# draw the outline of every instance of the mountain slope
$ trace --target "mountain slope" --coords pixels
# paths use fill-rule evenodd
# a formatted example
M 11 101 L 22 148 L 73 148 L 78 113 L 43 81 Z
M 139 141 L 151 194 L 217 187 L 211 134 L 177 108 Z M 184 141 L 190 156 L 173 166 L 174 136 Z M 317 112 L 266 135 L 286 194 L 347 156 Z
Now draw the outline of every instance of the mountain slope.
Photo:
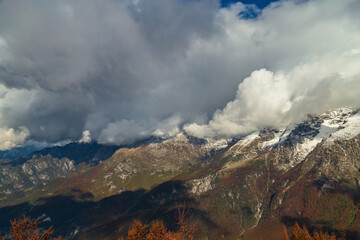
M 232 140 L 196 139 L 181 133 L 173 138 L 161 141 L 147 142 L 142 145 L 118 149 L 112 156 L 96 165 L 81 163 L 66 171 L 59 167 L 56 179 L 50 180 L 39 190 L 32 191 L 31 202 L 9 208 L 1 208 L 0 212 L 10 212 L 9 217 L 25 211 L 30 215 L 36 217 L 42 214 L 49 216 L 59 233 L 72 239 L 114 239 L 125 232 L 134 217 L 147 222 L 160 217 L 168 223 L 174 222 L 174 210 L 177 205 L 185 203 L 191 207 L 193 218 L 201 222 L 197 239 L 269 239 L 282 239 L 282 225 L 290 226 L 296 221 L 307 224 L 310 229 L 323 227 L 336 232 L 345 231 L 350 239 L 359 239 L 360 175 L 360 112 L 345 108 L 315 116 L 310 116 L 303 122 L 289 126 L 284 129 L 266 129 Z M 65 203 L 78 209 L 69 215 L 61 214 L 61 207 Z M 72 163 L 68 158 L 52 161 L 52 166 Z M 27 199 L 15 196 L 19 204 Z M 7 166 L 10 172 L 20 168 Z M 7 217 L 3 217 L 0 222 L 6 222 Z M 16 187 L 9 182 L 8 187 Z M 53 169 L 50 165 L 45 169 Z M 37 200 L 41 196 L 48 197 Z M 77 226 L 71 229 L 67 226 Z

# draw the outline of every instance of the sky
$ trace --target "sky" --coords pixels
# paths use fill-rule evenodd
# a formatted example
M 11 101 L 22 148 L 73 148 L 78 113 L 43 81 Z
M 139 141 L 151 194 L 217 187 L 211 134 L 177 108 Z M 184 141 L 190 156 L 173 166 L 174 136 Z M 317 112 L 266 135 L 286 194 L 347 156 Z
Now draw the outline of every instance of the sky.
M 1 0 L 0 5 L 0 150 L 5 150 L 31 142 L 56 143 L 67 141 L 87 142 L 93 140 L 109 144 L 125 144 L 154 135 L 162 137 L 171 137 L 182 131 L 197 137 L 229 138 L 245 134 L 267 127 L 280 128 L 302 120 L 309 114 L 314 114 L 341 107 L 360 107 L 360 11 L 360 2 L 356 0 L 292 0 L 272 2 L 256 1 L 246 4 L 237 1 L 225 4 L 216 0 L 54 0 Z
M 228 7 L 235 3 L 240 2 L 244 4 L 253 4 L 257 6 L 258 8 L 262 9 L 269 5 L 271 2 L 275 2 L 278 0 L 241 0 L 243 1 L 237 0 L 221 0 L 220 2 L 220 6 L 223 7 Z

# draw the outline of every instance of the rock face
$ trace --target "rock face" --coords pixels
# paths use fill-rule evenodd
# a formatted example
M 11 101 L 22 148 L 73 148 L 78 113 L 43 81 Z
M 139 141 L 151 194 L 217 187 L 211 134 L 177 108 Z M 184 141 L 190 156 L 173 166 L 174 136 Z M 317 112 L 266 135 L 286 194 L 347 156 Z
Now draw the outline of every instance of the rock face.
M 18 165 L 14 167 L 10 166 L 1 166 L 0 185 L 0 200 L 15 200 L 13 201 L 19 200 L 20 196 L 26 197 L 26 191 L 30 191 L 35 188 L 41 188 L 45 186 L 53 180 L 59 178 L 63 178 L 67 176 L 71 171 L 75 170 L 74 162 L 66 158 L 60 159 L 54 158 L 50 155 L 46 155 L 38 158 L 33 158 L 26 162 L 22 164 Z
M 84 168 L 81 165 L 95 166 L 99 161 L 105 160 L 111 156 L 118 148 L 117 146 L 111 146 L 101 145 L 93 142 L 91 143 L 71 143 L 61 147 L 59 146 L 38 150 L 34 147 L 34 152 L 24 157 L 17 158 L 12 160 L 6 159 L 0 161 L 0 206 L 22 202 L 49 194 L 53 194 L 54 187 L 61 186 L 62 179 L 68 178 L 72 174 L 76 174 L 76 171 Z M 8 153 L 3 152 L 2 155 L 7 156 L 14 153 L 14 149 Z
M 119 147 L 109 158 L 96 162 L 76 161 L 70 158 L 57 158 L 51 155 L 36 157 L 15 166 L 3 164 L 0 168 L 0 197 L 2 206 L 9 205 L 9 199 L 15 199 L 18 203 L 31 200 L 36 202 L 31 206 L 14 206 L 12 211 L 19 209 L 33 215 L 46 214 L 53 224 L 58 224 L 59 233 L 74 239 L 102 239 L 106 237 L 116 239 L 126 228 L 133 218 L 140 218 L 149 221 L 158 218 L 169 219 L 175 206 L 186 201 L 193 210 L 193 216 L 202 222 L 198 239 L 270 239 L 282 239 L 282 224 L 290 226 L 296 221 L 305 223 L 312 228 L 326 228 L 335 231 L 347 231 L 348 239 L 360 239 L 359 201 L 360 197 L 360 112 L 344 108 L 316 116 L 310 116 L 303 122 L 289 126 L 284 129 L 264 129 L 236 139 L 197 139 L 182 133 L 170 139 L 145 142 L 141 145 L 130 147 Z M 50 211 L 49 205 L 55 208 L 64 203 L 64 197 L 69 207 L 74 205 L 77 210 L 60 221 L 56 211 Z M 68 224 L 76 226 L 76 229 L 67 229 Z M 35 199 L 45 196 L 51 196 L 40 201 Z
M 196 187 L 200 184 L 195 180 L 191 180 L 194 189 L 199 189 L 194 194 L 200 194 L 200 201 L 205 205 L 201 208 L 209 212 L 212 220 L 216 222 L 219 229 L 212 228 L 208 230 L 214 238 L 235 239 L 241 235 L 245 239 L 266 239 L 270 235 L 277 239 L 281 239 L 281 224 L 292 224 L 296 221 L 302 221 L 313 227 L 326 227 L 337 231 L 348 230 L 348 236 L 358 240 L 359 235 L 349 229 L 358 229 L 360 221 L 357 216 L 359 198 L 360 130 L 360 114 L 350 109 L 340 109 L 318 116 L 309 116 L 307 120 L 302 123 L 294 125 L 282 130 L 267 129 L 246 136 L 224 151 L 220 157 L 224 162 L 216 174 L 207 193 Z M 214 166 L 215 162 L 208 162 L 209 168 Z M 224 231 L 229 233 L 228 237 L 223 235 Z M 197 179 L 206 179 L 208 175 Z
M 19 202 L 46 195 L 67 194 L 71 189 L 75 189 L 90 193 L 98 200 L 124 191 L 142 189 L 149 189 L 154 186 L 172 178 L 210 155 L 213 150 L 226 146 L 226 141 L 206 140 L 195 139 L 181 133 L 171 139 L 146 143 L 143 145 L 131 147 L 119 147 L 99 145 L 95 143 L 85 144 L 72 143 L 62 147 L 47 148 L 33 153 L 26 158 L 3 163 L 0 167 L 1 174 L 0 179 L 0 204 L 5 205 L 15 200 Z
M 196 145 L 191 143 L 187 137 L 182 133 L 171 139 L 158 143 L 151 143 L 147 145 L 131 148 L 121 148 L 114 153 L 111 157 L 96 167 L 96 173 L 86 188 L 79 187 L 85 191 L 89 191 L 99 198 L 116 194 L 129 190 L 136 190 L 140 188 L 149 189 L 153 186 L 162 182 L 168 180 L 197 163 L 200 159 L 208 154 L 207 145 Z

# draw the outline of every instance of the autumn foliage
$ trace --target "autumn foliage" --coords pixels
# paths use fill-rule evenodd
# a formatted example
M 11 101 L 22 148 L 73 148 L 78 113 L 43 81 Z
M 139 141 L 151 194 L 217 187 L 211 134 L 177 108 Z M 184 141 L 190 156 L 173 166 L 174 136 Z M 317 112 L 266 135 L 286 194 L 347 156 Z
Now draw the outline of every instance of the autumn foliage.
M 190 224 L 189 218 L 187 217 L 189 209 L 182 209 L 178 208 L 178 222 L 179 230 L 174 232 L 167 229 L 162 220 L 156 220 L 147 225 L 145 225 L 136 219 L 128 232 L 126 239 L 120 238 L 117 240 L 194 240 L 193 234 L 195 233 L 195 229 L 194 225 Z M 54 238 L 52 237 L 53 233 L 52 226 L 45 231 L 41 232 L 38 226 L 40 221 L 36 220 L 32 220 L 28 217 L 22 216 L 21 218 L 10 221 L 11 225 L 9 233 L 6 237 L 0 236 L 0 240 L 10 239 L 13 240 L 62 240 L 62 237 Z M 320 231 L 315 231 L 311 234 L 305 226 L 301 227 L 297 222 L 292 228 L 290 238 L 287 229 L 283 224 L 283 240 L 345 240 L 344 236 L 339 238 L 332 234 L 331 235 L 326 232 Z
M 337 238 L 334 233 L 330 235 L 326 232 L 318 231 L 314 231 L 312 235 L 310 233 L 306 227 L 304 225 L 302 229 L 297 222 L 295 224 L 292 229 L 292 233 L 290 239 L 285 226 L 283 226 L 283 231 L 284 235 L 283 239 L 286 240 L 345 240 L 345 238 L 343 237 Z
M 187 216 L 189 209 L 182 209 L 182 210 L 178 208 L 178 219 L 179 231 L 175 232 L 168 230 L 164 225 L 163 221 L 157 220 L 153 221 L 149 226 L 143 225 L 139 220 L 135 220 L 132 227 L 128 231 L 128 235 L 126 240 L 193 240 L 193 234 L 195 230 L 194 226 L 190 224 L 189 220 Z M 123 240 L 122 238 L 118 240 Z
M 153 221 L 150 225 L 144 225 L 139 221 L 135 220 L 133 225 L 128 231 L 128 235 L 126 240 L 193 240 L 194 227 L 191 225 L 187 216 L 190 209 L 182 209 L 178 208 L 178 220 L 179 230 L 175 232 L 168 230 L 164 225 L 163 221 L 157 220 Z M 4 237 L 0 235 L 0 240 L 10 239 L 13 240 L 62 240 L 62 237 L 54 238 L 52 236 L 53 232 L 52 227 L 49 228 L 45 231 L 41 232 L 39 228 L 39 220 L 32 220 L 26 216 L 22 216 L 21 218 L 10 221 L 11 225 L 8 235 Z
M 21 218 L 10 221 L 11 225 L 10 230 L 8 236 L 8 238 L 0 236 L 1 240 L 7 239 L 18 240 L 61 240 L 62 238 L 63 237 L 53 238 L 52 236 L 53 232 L 52 227 L 48 228 L 47 230 L 42 233 L 38 227 L 39 222 L 38 220 L 34 220 L 34 221 L 27 217 L 23 215 Z

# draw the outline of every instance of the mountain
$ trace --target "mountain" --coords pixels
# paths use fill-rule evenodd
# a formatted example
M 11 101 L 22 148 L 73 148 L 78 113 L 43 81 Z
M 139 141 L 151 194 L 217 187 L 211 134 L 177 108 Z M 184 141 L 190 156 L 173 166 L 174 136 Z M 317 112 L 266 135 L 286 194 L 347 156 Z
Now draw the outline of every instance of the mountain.
M 28 146 L 18 147 L 14 148 L 10 150 L 0 151 L 0 159 L 15 160 L 13 159 L 21 158 L 25 157 L 30 154 L 41 149 L 40 147 L 33 145 L 26 145 Z
M 9 161 L 3 162 L 0 166 L 1 173 L 0 178 L 0 204 L 12 204 L 33 198 L 32 196 L 35 192 L 35 198 L 37 198 L 41 192 L 46 192 L 46 188 L 52 189 L 54 182 L 58 181 L 62 182 L 64 178 L 68 177 L 79 169 L 94 166 L 100 162 L 110 157 L 118 148 L 118 146 L 103 145 L 93 142 L 91 143 L 71 143 L 64 146 L 58 146 L 46 148 L 34 152 L 24 157 Z
M 119 147 L 114 145 L 105 145 L 99 144 L 95 142 L 90 143 L 70 143 L 64 146 L 58 146 L 46 148 L 35 152 L 27 157 L 27 159 L 31 159 L 34 155 L 41 156 L 51 155 L 53 157 L 58 159 L 67 158 L 72 160 L 76 165 L 83 162 L 97 165 L 96 164 L 101 161 L 105 160 L 111 156 Z
M 335 233 L 346 232 L 348 239 L 360 239 L 359 205 L 360 201 L 360 113 L 351 109 L 343 108 L 319 115 L 310 115 L 303 122 L 291 125 L 283 129 L 266 129 L 233 139 L 199 139 L 180 133 L 173 138 L 148 140 L 136 145 L 125 147 L 117 147 L 114 152 L 101 158 L 97 154 L 102 148 L 96 145 L 92 147 L 76 146 L 78 150 L 69 155 L 69 149 L 77 144 L 38 152 L 24 162 L 17 165 L 2 165 L 0 180 L 0 230 L 6 230 L 8 220 L 24 213 L 33 217 L 42 216 L 45 225 L 53 224 L 57 233 L 72 239 L 115 239 L 125 233 L 134 218 L 148 222 L 161 217 L 171 227 L 175 216 L 176 207 L 185 203 L 190 207 L 193 219 L 199 221 L 199 232 L 195 239 L 270 239 L 282 239 L 282 225 L 291 226 L 296 222 L 305 223 L 311 230 L 324 228 Z

